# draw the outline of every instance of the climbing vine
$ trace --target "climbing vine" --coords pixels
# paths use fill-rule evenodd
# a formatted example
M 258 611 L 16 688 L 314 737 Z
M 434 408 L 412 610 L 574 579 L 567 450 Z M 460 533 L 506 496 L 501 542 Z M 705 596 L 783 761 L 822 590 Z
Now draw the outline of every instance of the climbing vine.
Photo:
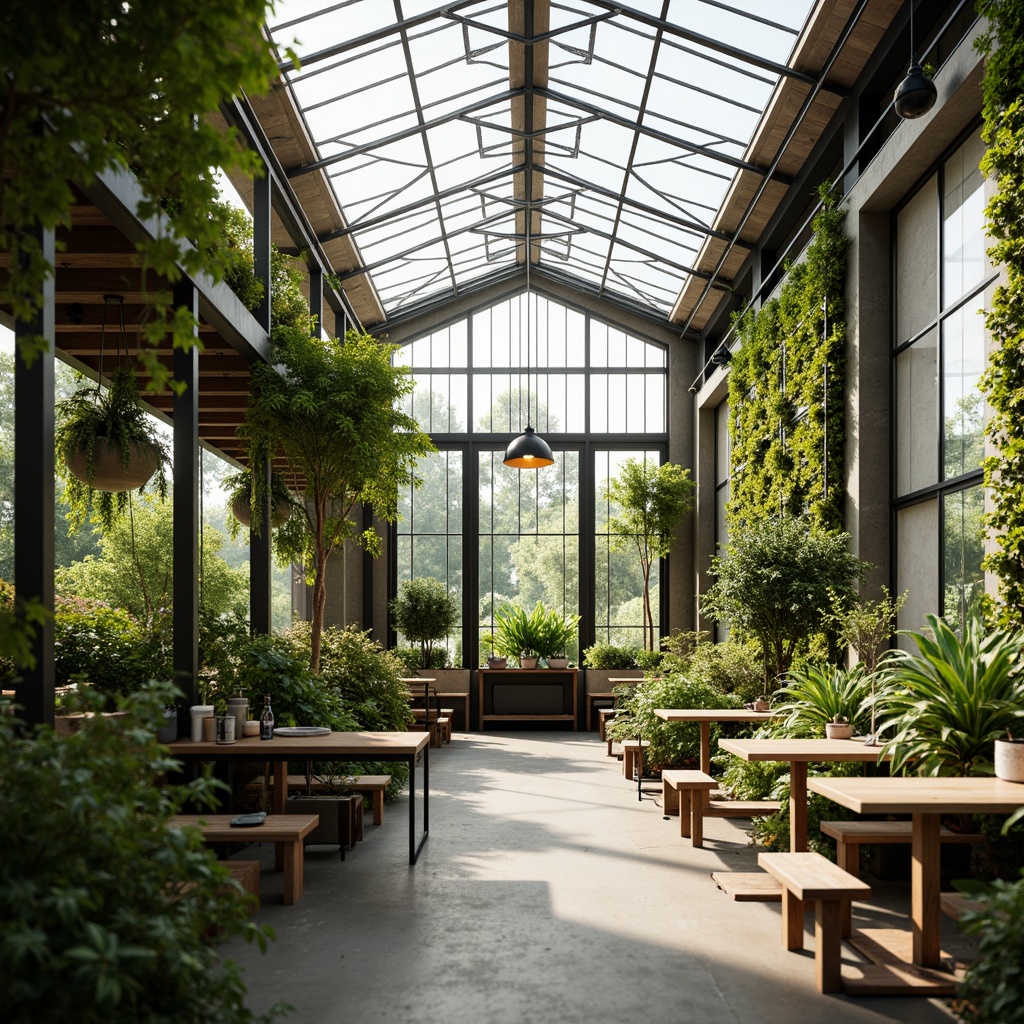
M 984 460 L 985 484 L 989 491 L 992 508 L 986 520 L 993 529 L 995 545 L 982 564 L 999 578 L 1000 618 L 1005 625 L 1020 625 L 1024 620 L 1024 360 L 1024 136 L 1024 5 L 1020 0 L 995 0 L 978 6 L 988 16 L 989 30 L 975 42 L 986 61 L 983 85 L 983 140 L 989 145 L 981 166 L 987 177 L 995 179 L 996 189 L 987 207 L 988 231 L 994 242 L 988 251 L 993 262 L 1002 266 L 1006 279 L 996 290 L 985 320 L 995 345 L 980 385 L 991 412 L 985 431 L 998 450 Z
M 841 528 L 844 487 L 844 442 L 843 391 L 845 375 L 845 328 L 843 294 L 848 239 L 841 233 L 844 213 L 836 209 L 826 182 L 820 189 L 823 205 L 813 222 L 813 238 L 803 261 L 787 267 L 787 275 L 778 296 L 742 316 L 734 326 L 741 343 L 734 351 L 729 382 L 732 487 L 728 513 L 732 524 L 752 523 L 783 512 L 810 518 L 811 522 L 830 530 Z

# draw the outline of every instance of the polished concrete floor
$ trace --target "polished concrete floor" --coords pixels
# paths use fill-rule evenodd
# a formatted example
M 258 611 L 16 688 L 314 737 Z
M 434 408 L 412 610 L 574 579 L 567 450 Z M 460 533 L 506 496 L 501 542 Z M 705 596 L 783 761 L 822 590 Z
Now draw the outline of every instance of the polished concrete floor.
M 256 920 L 272 925 L 278 936 L 263 957 L 255 946 L 232 944 L 227 953 L 245 966 L 250 1007 L 261 1012 L 278 1000 L 294 1005 L 289 1019 L 304 1024 L 591 1024 L 595 1022 L 793 1024 L 797 1022 L 947 1022 L 952 1019 L 940 1000 L 825 997 L 815 991 L 813 954 L 784 952 L 780 942 L 780 904 L 733 902 L 714 885 L 711 871 L 753 869 L 756 858 L 739 821 L 710 819 L 704 849 L 696 850 L 679 837 L 677 819 L 665 820 L 654 792 L 640 800 L 594 733 L 519 732 L 457 735 L 450 746 L 430 752 L 430 835 L 416 866 L 407 865 L 407 796 L 387 807 L 382 827 L 367 824 L 365 840 L 341 862 L 336 848 L 307 849 L 304 898 L 296 906 L 282 906 L 280 876 L 272 873 L 272 851 L 261 846 L 263 903 Z M 904 886 L 890 884 L 882 901 L 857 910 L 858 918 L 898 919 Z M 813 949 L 813 919 L 809 916 L 808 950 Z

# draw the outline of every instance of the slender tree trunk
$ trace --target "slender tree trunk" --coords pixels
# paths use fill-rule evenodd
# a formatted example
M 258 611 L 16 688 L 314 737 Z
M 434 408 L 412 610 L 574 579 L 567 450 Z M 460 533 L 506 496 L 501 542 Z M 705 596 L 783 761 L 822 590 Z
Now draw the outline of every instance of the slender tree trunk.
M 324 542 L 324 518 L 326 510 L 326 501 L 321 499 L 316 502 L 316 521 L 314 525 L 314 548 L 316 563 L 313 591 L 313 606 L 311 620 L 311 639 L 310 672 L 319 673 L 319 663 L 326 599 L 327 553 Z
M 650 588 L 649 584 L 651 568 L 649 561 L 642 563 L 644 581 L 643 594 L 644 620 L 644 640 L 645 650 L 654 651 L 654 635 L 653 618 L 650 599 Z

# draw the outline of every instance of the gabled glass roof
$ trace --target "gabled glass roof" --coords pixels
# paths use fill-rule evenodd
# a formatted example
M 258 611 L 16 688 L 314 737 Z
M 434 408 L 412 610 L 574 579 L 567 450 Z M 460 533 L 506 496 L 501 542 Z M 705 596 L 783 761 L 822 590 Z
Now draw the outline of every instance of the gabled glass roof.
M 712 226 L 735 173 L 752 167 L 743 156 L 781 73 L 812 81 L 785 66 L 814 0 L 637 0 L 632 8 L 596 0 L 510 0 L 464 0 L 439 7 L 420 0 L 279 0 L 270 29 L 273 41 L 298 53 L 302 70 L 282 66 L 320 158 L 292 175 L 322 171 L 329 177 L 363 264 L 346 276 L 368 274 L 389 319 L 456 296 L 469 286 L 523 264 L 528 240 L 534 269 L 658 317 L 667 317 L 708 236 L 731 240 Z

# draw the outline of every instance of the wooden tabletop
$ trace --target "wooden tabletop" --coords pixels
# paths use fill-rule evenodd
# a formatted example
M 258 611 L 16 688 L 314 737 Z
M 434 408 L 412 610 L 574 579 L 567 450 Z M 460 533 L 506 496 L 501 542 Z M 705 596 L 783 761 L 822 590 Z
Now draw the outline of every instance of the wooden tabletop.
M 231 814 L 173 815 L 168 820 L 169 827 L 182 828 L 187 826 L 200 827 L 206 841 L 273 842 L 295 842 L 310 833 L 318 824 L 320 815 L 302 815 L 296 814 L 270 815 L 258 826 L 231 826 L 230 822 L 236 816 Z
M 436 683 L 436 677 L 427 677 L 417 676 L 415 677 L 399 677 L 399 681 L 403 683 L 411 683 L 415 684 L 430 683 Z
M 903 813 L 967 813 L 978 812 L 1009 813 L 1024 805 L 1024 783 L 1014 783 L 992 777 L 913 777 L 887 777 L 811 778 L 808 783 L 810 789 L 859 814 Z
M 171 755 L 188 760 L 238 760 L 279 761 L 287 759 L 326 760 L 353 760 L 374 761 L 385 755 L 396 757 L 412 757 L 425 748 L 429 741 L 429 733 L 381 731 L 377 732 L 337 732 L 316 736 L 289 737 L 275 736 L 273 740 L 263 741 L 257 737 L 243 738 L 230 745 L 204 741 L 178 740 L 168 744 Z
M 777 716 L 778 712 L 758 712 L 746 709 L 655 709 L 655 715 L 668 722 L 753 722 L 770 721 Z
M 866 745 L 862 740 L 854 739 L 847 740 L 782 738 L 762 739 L 743 738 L 739 739 L 723 739 L 718 742 L 720 747 L 748 761 L 828 762 L 837 761 L 852 761 L 877 762 L 879 757 L 882 747 Z

